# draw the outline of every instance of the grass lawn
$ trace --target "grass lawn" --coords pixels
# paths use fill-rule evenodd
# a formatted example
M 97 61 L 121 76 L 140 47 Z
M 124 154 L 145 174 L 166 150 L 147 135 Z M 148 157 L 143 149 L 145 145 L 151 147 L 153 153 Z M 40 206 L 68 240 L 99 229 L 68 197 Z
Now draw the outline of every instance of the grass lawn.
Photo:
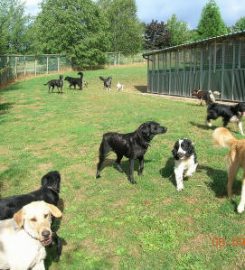
M 50 170 L 59 170 L 62 177 L 61 194 L 63 214 L 58 233 L 64 242 L 63 253 L 59 262 L 53 260 L 54 255 L 51 249 L 46 261 L 47 269 L 67 270 L 94 269 L 245 269 L 244 244 L 238 243 L 236 239 L 244 238 L 245 214 L 238 215 L 235 211 L 235 207 L 240 198 L 241 172 L 238 176 L 234 186 L 235 195 L 233 201 L 229 201 L 226 196 L 226 154 L 228 150 L 214 147 L 211 141 L 212 129 L 207 129 L 204 123 L 206 108 L 191 100 L 179 100 L 141 94 L 146 85 L 146 66 L 137 65 L 84 72 L 84 78 L 90 85 L 82 91 L 69 90 L 65 81 L 64 94 L 48 94 L 47 87 L 42 84 L 58 75 L 52 75 L 20 81 L 0 90 L 0 188 L 2 197 L 28 192 L 37 189 L 40 184 L 40 178 Z M 116 131 L 124 133 L 134 131 L 142 122 L 154 119 L 168 128 L 168 133 L 154 137 L 146 156 L 144 175 L 139 177 L 135 169 L 135 179 L 138 185 L 131 185 L 125 176 L 112 167 L 115 154 L 110 154 L 100 179 L 95 179 L 98 150 L 102 134 L 108 131 Z M 171 151 L 176 139 L 188 136 L 195 144 L 199 165 L 197 172 L 185 184 L 185 190 L 178 193 L 173 183 L 173 161 L 171 157 Z M 102 83 L 97 77 L 101 76 L 113 76 L 113 89 L 109 92 L 103 90 Z M 125 92 L 118 92 L 114 89 L 118 80 L 125 84 Z M 128 161 L 124 158 L 121 166 L 128 171 Z M 241 138 L 234 126 L 230 126 L 236 137 Z M 216 120 L 215 125 L 220 126 L 222 121 Z

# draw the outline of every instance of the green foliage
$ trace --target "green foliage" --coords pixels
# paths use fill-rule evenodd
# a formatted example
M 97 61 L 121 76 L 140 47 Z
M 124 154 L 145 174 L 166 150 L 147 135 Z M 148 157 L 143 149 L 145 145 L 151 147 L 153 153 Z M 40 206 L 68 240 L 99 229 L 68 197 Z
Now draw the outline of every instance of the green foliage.
M 245 17 L 243 17 L 239 19 L 235 24 L 233 28 L 233 31 L 238 32 L 236 31 L 241 31 L 245 30 Z
M 202 11 L 201 17 L 197 28 L 199 36 L 199 39 L 203 39 L 221 35 L 226 34 L 228 33 L 227 28 L 221 16 L 219 8 L 214 0 L 209 0 L 209 1 L 205 6 Z
M 29 17 L 24 14 L 24 5 L 22 1 L 18 0 L 2 0 L 0 3 L 0 33 L 1 37 L 0 42 L 0 53 L 3 54 L 7 53 L 11 54 L 16 53 L 24 53 L 28 51 L 29 43 L 27 37 L 27 33 L 29 25 Z
M 149 50 L 161 49 L 170 46 L 170 34 L 164 22 L 159 22 L 156 20 L 152 20 L 152 22 L 148 24 L 145 25 L 144 40 L 144 49 Z
M 190 39 L 190 31 L 188 27 L 187 23 L 183 22 L 178 20 L 176 15 L 174 13 L 169 20 L 167 22 L 167 28 L 170 34 L 170 45 L 173 46 L 179 45 L 188 42 Z
M 137 17 L 137 11 L 136 7 L 135 0 L 100 0 L 98 3 L 104 15 L 108 22 L 106 33 L 110 40 L 110 45 L 108 49 L 112 52 L 120 52 L 126 55 L 132 55 L 140 51 L 142 47 L 142 39 L 143 29 Z
M 105 22 L 97 5 L 92 0 L 47 0 L 42 2 L 42 9 L 35 22 L 34 28 L 37 44 L 35 44 L 37 52 L 48 53 L 65 53 L 71 58 L 73 65 L 83 66 L 103 64 L 105 60 L 103 52 L 105 52 L 107 47 L 107 39 L 105 31 Z

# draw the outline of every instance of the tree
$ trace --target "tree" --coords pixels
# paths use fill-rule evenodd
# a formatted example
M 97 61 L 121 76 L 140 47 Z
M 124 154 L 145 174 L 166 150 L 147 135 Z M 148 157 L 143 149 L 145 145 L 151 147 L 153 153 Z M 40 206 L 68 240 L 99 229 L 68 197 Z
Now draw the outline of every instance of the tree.
M 173 46 L 179 45 L 188 42 L 190 39 L 190 31 L 186 22 L 178 21 L 177 17 L 174 13 L 169 20 L 167 22 L 167 28 L 170 34 L 170 45 Z
M 136 7 L 135 0 L 100 0 L 98 3 L 104 15 L 107 19 L 108 24 L 107 29 L 107 34 L 110 38 L 110 45 L 109 50 L 113 52 L 121 52 L 125 55 L 131 55 L 139 52 L 142 47 L 142 38 L 143 30 L 142 26 L 138 20 L 137 15 L 137 11 Z
M 86 66 L 104 64 L 105 60 L 104 53 L 106 51 L 108 40 L 105 30 L 105 21 L 97 5 L 91 0 L 44 0 L 41 5 L 41 11 L 38 16 L 33 27 L 33 31 L 35 34 L 35 42 L 33 50 L 44 53 L 64 53 L 68 55 L 72 61 L 72 65 L 85 67 Z
M 165 23 L 163 22 L 159 22 L 156 20 L 152 20 L 152 22 L 148 24 L 145 25 L 144 40 L 144 49 L 149 50 L 161 49 L 170 46 L 170 34 Z
M 233 29 L 235 32 L 240 31 L 241 31 L 245 30 L 245 17 L 243 17 L 239 19 L 235 24 L 233 28 Z
M 199 35 L 200 39 L 203 39 L 220 35 L 227 34 L 227 28 L 221 16 L 219 8 L 214 0 L 209 0 L 209 1 L 205 6 L 202 11 L 201 16 L 201 18 L 199 22 L 197 30 Z
M 0 1 L 0 32 L 1 36 L 0 43 L 0 50 L 1 54 L 8 53 L 25 53 L 27 50 L 27 44 L 28 42 L 26 38 L 26 34 L 28 30 L 29 24 L 29 17 L 24 14 L 24 4 L 19 0 L 7 0 L 3 1 Z

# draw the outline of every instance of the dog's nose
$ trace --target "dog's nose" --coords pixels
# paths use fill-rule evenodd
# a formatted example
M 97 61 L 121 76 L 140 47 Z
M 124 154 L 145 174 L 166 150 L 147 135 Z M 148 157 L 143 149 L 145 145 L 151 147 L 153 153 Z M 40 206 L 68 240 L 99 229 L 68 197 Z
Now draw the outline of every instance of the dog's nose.
M 48 230 L 43 230 L 45 231 L 41 231 L 43 232 L 41 233 L 44 238 L 46 239 L 50 237 L 51 232 Z

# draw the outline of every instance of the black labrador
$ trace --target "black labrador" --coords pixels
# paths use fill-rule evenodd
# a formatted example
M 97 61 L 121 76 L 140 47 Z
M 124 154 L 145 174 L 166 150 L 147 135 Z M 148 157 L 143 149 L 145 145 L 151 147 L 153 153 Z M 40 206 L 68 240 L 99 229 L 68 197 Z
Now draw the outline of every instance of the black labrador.
M 59 79 L 54 79 L 49 81 L 45 84 L 43 85 L 48 85 L 49 90 L 48 91 L 48 92 L 52 91 L 53 93 L 54 88 L 57 87 L 58 91 L 58 92 L 62 93 L 63 87 L 63 75 L 61 75 L 60 74 Z
M 51 171 L 44 175 L 41 179 L 41 186 L 39 189 L 29 193 L 20 195 L 17 195 L 0 199 L 0 220 L 12 218 L 14 214 L 24 206 L 34 201 L 38 201 L 43 200 L 46 202 L 57 206 L 59 199 L 60 185 L 61 177 L 59 171 Z M 61 254 L 62 250 L 62 243 L 56 233 L 53 238 L 54 242 L 57 246 L 57 252 L 58 258 Z
M 110 76 L 107 78 L 105 78 L 101 76 L 99 78 L 103 81 L 104 87 L 104 89 L 106 89 L 110 90 L 111 89 L 112 77 Z
M 120 164 L 121 160 L 124 156 L 128 158 L 130 163 L 129 172 L 129 181 L 133 184 L 137 183 L 136 182 L 133 175 L 134 167 L 134 160 L 137 159 L 139 160 L 139 167 L 138 174 L 141 175 L 143 171 L 144 167 L 144 156 L 149 146 L 151 141 L 155 135 L 165 133 L 168 129 L 162 125 L 161 127 L 159 123 L 151 121 L 141 124 L 134 132 L 126 134 L 121 134 L 114 132 L 110 132 L 103 135 L 102 141 L 100 145 L 99 152 L 99 162 L 97 165 L 97 169 L 96 178 L 100 178 L 100 173 L 102 166 L 107 154 L 111 151 L 115 152 L 117 156 L 115 163 L 117 168 L 120 172 L 124 172 Z
M 70 88 L 73 86 L 75 90 L 77 85 L 81 91 L 83 87 L 83 72 L 78 72 L 77 74 L 81 76 L 79 78 L 69 77 L 70 76 L 65 77 L 65 80 L 68 81 L 69 85 L 69 89 Z M 85 85 L 86 87 L 86 84 Z

